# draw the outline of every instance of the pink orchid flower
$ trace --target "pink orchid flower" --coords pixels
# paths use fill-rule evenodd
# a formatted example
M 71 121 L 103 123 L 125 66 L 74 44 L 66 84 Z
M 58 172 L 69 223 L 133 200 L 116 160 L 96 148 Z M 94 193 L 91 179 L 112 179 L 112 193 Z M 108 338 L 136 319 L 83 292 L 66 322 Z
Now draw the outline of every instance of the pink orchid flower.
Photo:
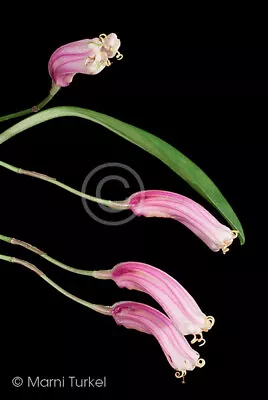
M 216 252 L 222 250 L 223 254 L 229 251 L 229 247 L 237 236 L 239 232 L 234 230 L 231 230 L 226 226 L 222 224 L 203 207 L 194 201 L 182 195 L 171 192 L 156 190 L 149 190 L 135 193 L 125 202 L 133 212 L 135 214 L 139 216 L 152 217 L 172 218 L 180 222 L 190 229 L 194 233 L 213 251 Z
M 205 315 L 201 310 L 191 295 L 173 278 L 165 272 L 150 265 L 138 262 L 127 262 L 116 265 L 112 270 L 94 271 L 92 276 L 99 279 L 112 279 L 121 288 L 125 288 L 132 289 L 144 292 L 152 296 L 159 304 L 173 322 L 177 329 L 184 335 L 192 334 L 194 337 L 191 343 L 198 341 L 202 345 L 206 343 L 202 335 L 202 331 L 206 332 L 211 329 L 215 321 L 213 317 Z
M 53 53 L 49 61 L 48 67 L 50 75 L 54 84 L 59 87 L 66 87 L 71 83 L 75 74 L 80 73 L 91 75 L 95 75 L 102 71 L 105 67 L 111 65 L 110 58 L 116 57 L 118 59 L 122 59 L 123 55 L 118 52 L 121 43 L 116 34 L 112 33 L 107 36 L 104 34 L 100 35 L 99 38 L 90 39 L 86 39 L 70 43 L 60 47 Z
M 184 378 L 187 370 L 191 371 L 196 367 L 202 368 L 205 364 L 205 360 L 199 358 L 199 353 L 193 350 L 185 338 L 176 328 L 169 318 L 159 311 L 151 307 L 141 303 L 124 301 L 115 304 L 112 308 L 112 315 L 118 325 L 122 325 L 129 329 L 134 329 L 155 336 L 164 352 L 167 359 L 172 368 L 176 370 L 175 376 L 178 378 Z
M 112 306 L 108 306 L 99 304 L 94 304 L 84 300 L 70 293 L 53 281 L 34 265 L 24 260 L 0 254 L 0 260 L 2 260 L 17 264 L 22 265 L 35 273 L 55 289 L 68 298 L 94 311 L 107 316 L 112 316 L 118 325 L 122 325 L 129 329 L 134 329 L 155 336 L 163 350 L 169 364 L 176 370 L 175 377 L 184 379 L 187 370 L 191 371 L 196 367 L 202 368 L 205 364 L 204 360 L 199 358 L 199 353 L 193 350 L 183 335 L 179 331 L 168 317 L 157 310 L 144 304 L 130 301 L 125 301 L 116 303 Z

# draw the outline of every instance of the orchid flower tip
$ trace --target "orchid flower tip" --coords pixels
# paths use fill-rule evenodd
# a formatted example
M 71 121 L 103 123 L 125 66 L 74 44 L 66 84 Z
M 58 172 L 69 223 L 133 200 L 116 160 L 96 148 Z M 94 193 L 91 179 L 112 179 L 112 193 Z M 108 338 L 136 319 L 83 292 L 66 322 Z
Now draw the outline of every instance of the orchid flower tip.
M 231 232 L 234 239 L 237 238 L 240 232 L 237 230 L 232 230 Z
M 197 342 L 201 342 L 203 343 L 199 344 L 199 347 L 201 347 L 205 345 L 206 344 L 206 340 L 203 338 L 201 339 Z
M 115 56 L 118 61 L 122 60 L 123 58 L 123 54 L 121 54 L 118 50 L 118 48 L 115 52 L 115 48 L 120 46 L 120 40 L 118 39 L 117 38 L 115 34 L 111 34 L 107 36 L 107 35 L 103 33 L 99 35 L 99 38 L 102 43 L 105 50 L 106 50 L 110 57 L 114 57 Z M 110 66 L 112 63 L 109 62 L 107 59 L 106 66 Z
M 197 334 L 196 333 L 190 343 L 193 344 L 197 342 L 202 344 L 199 344 L 199 347 L 203 347 L 201 346 L 205 345 L 206 341 L 203 337 L 203 334 L 201 333 Z M 197 336 L 198 335 L 201 337 L 197 338 Z
M 197 339 L 198 340 L 195 334 L 194 335 L 194 336 L 190 343 L 192 344 L 196 343 Z
M 214 325 L 215 323 L 215 318 L 212 316 L 207 316 L 206 318 L 206 322 L 208 325 L 210 330 Z
M 204 367 L 206 363 L 205 360 L 200 358 L 199 360 L 198 358 L 197 365 L 196 366 L 200 368 L 203 368 Z
M 175 377 L 178 379 L 182 379 L 181 383 L 182 382 L 184 385 L 185 383 L 185 377 L 187 372 L 185 371 L 187 370 L 178 370 L 177 372 L 176 370 Z

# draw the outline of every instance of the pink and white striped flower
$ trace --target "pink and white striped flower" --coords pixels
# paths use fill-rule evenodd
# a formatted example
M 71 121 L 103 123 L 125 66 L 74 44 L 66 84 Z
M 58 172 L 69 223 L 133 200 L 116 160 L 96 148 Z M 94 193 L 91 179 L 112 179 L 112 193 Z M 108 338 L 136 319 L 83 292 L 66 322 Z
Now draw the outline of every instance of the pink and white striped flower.
M 238 234 L 238 231 L 231 230 L 226 226 L 222 224 L 203 207 L 194 201 L 182 195 L 171 192 L 156 190 L 150 190 L 146 191 L 140 192 L 134 194 L 125 202 L 133 212 L 135 214 L 139 216 L 152 217 L 172 218 L 180 222 L 190 229 L 194 233 L 213 251 L 215 252 L 222 250 L 223 254 L 229 251 L 229 247 Z
M 117 265 L 111 270 L 97 271 L 92 272 L 94 277 L 100 279 L 111 279 L 121 288 L 126 288 L 141 291 L 148 294 L 157 301 L 172 321 L 178 330 L 184 335 L 194 334 L 193 344 L 195 341 L 202 342 L 201 346 L 205 341 L 202 336 L 202 331 L 206 332 L 211 329 L 215 321 L 213 317 L 205 315 L 201 310 L 191 295 L 173 278 L 165 272 L 150 265 L 138 262 L 125 262 Z
M 102 71 L 105 67 L 111 65 L 110 58 L 115 57 L 120 60 L 123 56 L 118 51 L 121 43 L 116 34 L 112 33 L 107 36 L 104 34 L 100 35 L 99 38 L 90 39 L 86 39 L 70 43 L 60 47 L 53 53 L 49 61 L 48 67 L 50 75 L 54 84 L 59 87 L 64 87 L 69 85 L 72 81 L 75 74 L 80 73 L 91 75 L 95 75 Z
M 147 305 L 141 303 L 124 301 L 115 304 L 112 308 L 112 315 L 118 325 L 121 325 L 129 329 L 134 329 L 154 336 L 158 341 L 171 367 L 177 371 L 175 375 L 176 377 L 180 378 L 185 376 L 187 370 L 191 371 L 196 367 L 202 367 L 205 365 L 205 361 L 199 358 L 199 353 L 193 350 L 185 338 L 176 328 L 169 318 L 159 311 Z

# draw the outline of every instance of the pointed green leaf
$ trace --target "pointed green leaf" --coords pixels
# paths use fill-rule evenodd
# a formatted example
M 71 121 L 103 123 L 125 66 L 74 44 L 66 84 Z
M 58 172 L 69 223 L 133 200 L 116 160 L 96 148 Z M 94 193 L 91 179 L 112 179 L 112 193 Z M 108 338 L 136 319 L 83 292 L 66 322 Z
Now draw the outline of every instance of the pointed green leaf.
M 31 127 L 54 118 L 69 116 L 84 118 L 97 123 L 105 127 L 148 152 L 158 158 L 173 170 L 193 188 L 212 204 L 216 208 L 235 230 L 239 230 L 239 238 L 242 245 L 245 241 L 244 233 L 240 222 L 230 205 L 216 186 L 208 176 L 196 165 L 189 159 L 176 149 L 161 139 L 143 130 L 101 113 L 86 109 L 74 107 L 55 107 L 38 113 L 25 119 L 8 129 L 0 135 L 0 144 L 19 133 Z

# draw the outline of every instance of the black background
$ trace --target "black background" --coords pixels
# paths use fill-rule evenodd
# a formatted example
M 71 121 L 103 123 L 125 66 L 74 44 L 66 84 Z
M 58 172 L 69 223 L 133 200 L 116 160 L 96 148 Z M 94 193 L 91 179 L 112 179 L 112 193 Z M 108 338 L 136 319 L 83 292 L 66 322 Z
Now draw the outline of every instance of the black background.
M 117 227 L 102 226 L 87 215 L 79 198 L 47 183 L 1 169 L 1 234 L 26 241 L 40 248 L 53 257 L 77 268 L 92 269 L 108 269 L 122 261 L 135 260 L 148 263 L 164 270 L 177 279 L 195 298 L 204 312 L 217 318 L 215 326 L 206 336 L 207 344 L 199 351 L 208 363 L 203 369 L 188 373 L 185 386 L 176 379 L 157 342 L 153 337 L 117 326 L 112 319 L 95 313 L 65 298 L 32 273 L 19 266 L 1 262 L 2 342 L 6 377 L 1 377 L 9 398 L 52 398 L 103 399 L 113 397 L 123 399 L 169 396 L 210 399 L 220 394 L 233 398 L 239 397 L 245 377 L 241 340 L 242 328 L 241 310 L 245 304 L 245 282 L 251 263 L 256 235 L 255 218 L 253 211 L 254 190 L 253 167 L 258 163 L 257 148 L 265 131 L 263 123 L 264 103 L 263 96 L 267 96 L 267 48 L 262 40 L 262 32 L 251 35 L 252 21 L 244 20 L 245 26 L 230 33 L 230 20 L 221 22 L 219 36 L 215 36 L 215 28 L 221 20 L 214 18 L 211 29 L 203 19 L 197 27 L 194 19 L 184 20 L 182 15 L 173 29 L 165 28 L 160 19 L 154 26 L 137 21 L 125 29 L 112 20 L 106 25 L 99 14 L 99 24 L 91 22 L 96 14 L 88 15 L 88 23 L 71 23 L 71 9 L 68 20 L 56 18 L 52 9 L 50 23 L 45 20 L 40 9 L 33 18 L 11 18 L 3 33 L 1 75 L 1 114 L 12 112 L 34 105 L 46 96 L 50 85 L 47 69 L 47 61 L 54 50 L 64 43 L 115 31 L 121 39 L 124 59 L 95 76 L 77 75 L 70 86 L 61 90 L 50 106 L 75 105 L 102 112 L 142 128 L 164 139 L 188 156 L 212 178 L 237 213 L 245 230 L 246 244 L 242 247 L 235 240 L 228 254 L 213 253 L 185 227 L 171 220 L 136 218 L 127 224 Z M 141 177 L 146 189 L 161 189 L 181 193 L 201 203 L 223 222 L 222 217 L 183 181 L 161 162 L 113 133 L 90 122 L 74 118 L 62 118 L 39 125 L 1 145 L 1 160 L 20 167 L 52 176 L 79 190 L 89 171 L 104 163 L 117 162 L 133 168 Z M 1 243 L 1 253 L 16 256 L 31 261 L 65 289 L 88 301 L 110 305 L 118 301 L 132 299 L 159 307 L 156 303 L 144 294 L 120 289 L 111 281 L 98 281 L 65 272 L 24 249 Z M 38 389 L 13 388 L 10 380 L 15 376 L 69 377 L 107 377 L 107 388 Z M 130 188 L 126 189 L 118 182 L 106 183 L 103 192 L 104 199 L 123 199 L 139 189 L 134 179 L 122 170 L 110 169 L 108 174 L 119 174 L 129 180 Z M 87 192 L 94 195 L 97 182 L 106 176 L 106 172 L 98 175 Z M 90 206 L 100 217 L 106 215 L 95 206 Z M 4 122 L 1 131 L 12 123 Z

